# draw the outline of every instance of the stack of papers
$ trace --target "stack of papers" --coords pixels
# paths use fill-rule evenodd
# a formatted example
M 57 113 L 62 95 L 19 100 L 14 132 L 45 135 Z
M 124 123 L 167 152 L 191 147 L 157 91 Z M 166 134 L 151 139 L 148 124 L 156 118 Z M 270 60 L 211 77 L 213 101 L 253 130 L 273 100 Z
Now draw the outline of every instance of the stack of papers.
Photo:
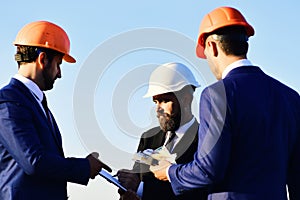
M 142 163 L 147 165 L 151 165 L 153 166 L 157 165 L 159 161 L 164 160 L 166 160 L 170 162 L 171 163 L 176 164 L 176 162 L 175 160 L 177 155 L 175 154 L 177 153 L 171 154 L 169 151 L 165 146 L 163 146 L 159 148 L 154 150 L 152 149 L 147 149 L 143 151 L 138 152 L 134 154 L 133 159 L 136 162 Z

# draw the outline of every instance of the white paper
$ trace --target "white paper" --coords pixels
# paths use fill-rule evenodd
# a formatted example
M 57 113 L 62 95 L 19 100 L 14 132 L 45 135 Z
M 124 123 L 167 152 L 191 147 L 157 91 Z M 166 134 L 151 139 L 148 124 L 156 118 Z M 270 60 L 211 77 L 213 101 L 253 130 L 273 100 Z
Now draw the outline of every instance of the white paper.
M 154 166 L 158 164 L 158 162 L 162 160 L 166 160 L 170 162 L 171 163 L 176 164 L 176 162 L 175 160 L 177 155 L 176 153 L 172 154 L 171 154 L 165 146 L 163 146 L 155 150 L 151 149 L 147 149 L 143 151 L 138 152 L 134 154 L 133 159 L 136 162 Z

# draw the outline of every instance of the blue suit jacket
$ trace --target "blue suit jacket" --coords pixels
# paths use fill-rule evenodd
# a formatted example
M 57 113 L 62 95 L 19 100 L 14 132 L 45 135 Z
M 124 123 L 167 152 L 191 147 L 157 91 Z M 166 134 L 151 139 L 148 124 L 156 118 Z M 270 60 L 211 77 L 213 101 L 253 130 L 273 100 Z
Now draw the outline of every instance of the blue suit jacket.
M 67 199 L 67 192 L 66 187 L 68 181 L 83 184 L 87 184 L 89 179 L 90 167 L 87 159 L 71 158 L 65 158 L 62 147 L 60 132 L 54 119 L 54 128 L 51 127 L 42 109 L 28 88 L 21 82 L 13 78 L 9 84 L 0 90 L 0 199 L 7 200 L 17 200 L 21 199 L 40 200 L 58 200 Z
M 300 98 L 298 93 L 263 73 L 258 67 L 247 66 L 234 69 L 223 79 L 205 89 L 201 94 L 200 107 L 199 145 L 193 161 L 185 165 L 172 165 L 169 170 L 172 187 L 176 194 L 199 187 L 206 187 L 210 189 L 208 199 L 221 200 L 225 199 L 236 200 L 287 200 L 286 185 L 288 185 L 290 200 L 300 199 Z

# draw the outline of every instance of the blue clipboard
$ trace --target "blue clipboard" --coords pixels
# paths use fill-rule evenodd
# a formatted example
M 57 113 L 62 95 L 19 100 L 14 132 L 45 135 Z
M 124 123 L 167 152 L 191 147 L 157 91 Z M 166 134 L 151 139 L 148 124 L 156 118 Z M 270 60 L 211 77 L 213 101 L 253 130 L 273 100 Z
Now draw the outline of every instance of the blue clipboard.
M 117 180 L 119 179 L 114 178 L 111 174 L 106 171 L 107 170 L 102 169 L 99 173 L 99 175 L 106 179 L 109 182 L 113 184 L 119 188 L 126 192 L 128 190 Z

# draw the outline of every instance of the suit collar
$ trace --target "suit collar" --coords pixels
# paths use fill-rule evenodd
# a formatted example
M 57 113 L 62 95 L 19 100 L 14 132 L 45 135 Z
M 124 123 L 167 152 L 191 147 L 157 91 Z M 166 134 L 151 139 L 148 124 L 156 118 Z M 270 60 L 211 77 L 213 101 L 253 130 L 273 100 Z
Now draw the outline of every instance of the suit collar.
M 48 121 L 44 112 L 42 108 L 39 104 L 40 104 L 37 99 L 27 86 L 25 86 L 25 84 L 19 80 L 14 78 L 12 78 L 10 84 L 18 88 L 32 103 L 32 105 L 33 105 L 37 108 L 38 112 L 42 115 L 42 117 L 47 124 L 48 124 Z
M 259 67 L 255 66 L 242 66 L 244 67 L 239 67 L 232 70 L 231 70 L 225 78 L 228 78 L 234 75 L 242 74 L 246 73 L 244 74 L 259 73 L 264 73 Z
M 36 83 L 35 83 L 31 80 L 19 74 L 16 74 L 13 78 L 17 79 L 18 80 L 24 84 L 34 95 L 34 96 L 38 98 L 37 99 L 41 102 L 43 98 L 43 93 Z
M 250 60 L 246 59 L 240 59 L 242 60 L 238 60 L 232 63 L 226 67 L 222 74 L 222 79 L 224 79 L 228 74 L 228 73 L 234 69 L 238 68 L 239 67 L 248 66 L 252 66 L 252 64 Z
M 11 85 L 18 88 L 21 92 L 22 90 L 22 93 L 26 95 L 30 101 L 37 103 L 37 100 L 36 99 L 29 89 L 19 80 L 15 78 L 12 78 L 10 82 L 10 86 Z

